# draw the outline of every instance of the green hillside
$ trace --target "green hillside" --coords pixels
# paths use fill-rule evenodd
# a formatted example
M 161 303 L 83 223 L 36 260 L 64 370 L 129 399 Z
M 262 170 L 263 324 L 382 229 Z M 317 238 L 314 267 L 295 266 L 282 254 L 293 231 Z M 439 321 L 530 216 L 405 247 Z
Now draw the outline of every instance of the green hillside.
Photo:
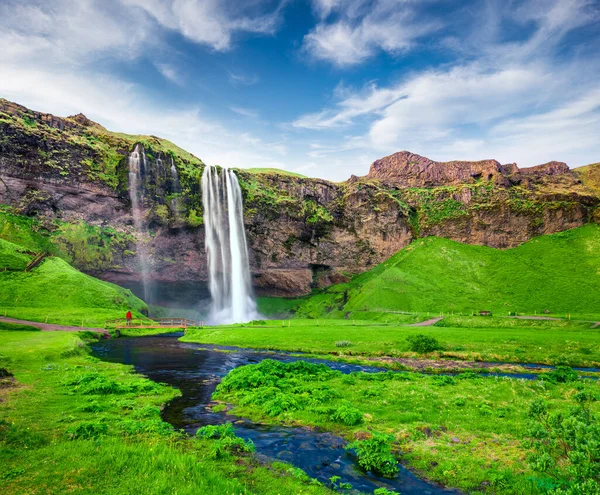
M 262 168 L 256 167 L 254 168 L 249 168 L 241 169 L 246 172 L 255 173 L 278 174 L 302 178 L 306 178 L 306 176 L 301 174 L 281 169 L 273 168 Z
M 298 316 L 319 317 L 327 314 L 338 317 L 349 312 L 368 311 L 465 312 L 490 310 L 499 315 L 511 312 L 541 314 L 545 311 L 563 316 L 568 313 L 580 316 L 600 314 L 600 225 L 588 225 L 583 227 L 551 235 L 541 236 L 513 249 L 501 250 L 480 246 L 466 245 L 446 239 L 432 237 L 417 240 L 374 269 L 356 277 L 349 283 L 334 286 L 309 298 L 299 305 Z
M 76 325 L 95 326 L 102 325 L 106 319 L 122 317 L 128 307 L 139 313 L 147 308 L 145 303 L 133 295 L 130 291 L 79 272 L 65 261 L 56 257 L 47 258 L 41 265 L 29 272 L 24 272 L 25 268 L 34 255 L 30 250 L 0 238 L 0 312 L 8 316 L 36 321 L 46 321 L 47 316 L 49 323 Z

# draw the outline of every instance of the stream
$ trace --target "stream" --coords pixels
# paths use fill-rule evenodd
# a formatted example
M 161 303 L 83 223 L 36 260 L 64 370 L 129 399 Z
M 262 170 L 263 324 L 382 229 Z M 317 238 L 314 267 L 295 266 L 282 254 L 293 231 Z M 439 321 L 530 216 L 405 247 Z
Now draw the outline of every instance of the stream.
M 194 435 L 197 429 L 206 425 L 233 422 L 236 434 L 244 439 L 253 441 L 259 458 L 265 461 L 285 461 L 304 470 L 308 475 L 328 485 L 330 476 L 339 476 L 341 481 L 352 485 L 354 492 L 371 493 L 380 486 L 399 491 L 404 495 L 416 495 L 459 494 L 456 490 L 445 489 L 420 478 L 399 464 L 399 476 L 391 481 L 359 470 L 354 453 L 345 450 L 346 441 L 334 434 L 306 428 L 263 425 L 220 412 L 212 412 L 208 406 L 216 386 L 227 373 L 238 366 L 258 363 L 264 359 L 272 359 L 287 362 L 303 359 L 283 354 L 248 351 L 222 352 L 206 348 L 198 349 L 199 345 L 179 342 L 176 338 L 183 334 L 166 335 L 102 340 L 92 345 L 93 355 L 107 361 L 133 365 L 136 371 L 155 381 L 166 383 L 179 389 L 183 396 L 174 399 L 164 409 L 162 418 L 178 429 L 184 429 L 189 435 Z M 346 373 L 357 371 L 384 371 L 380 369 L 321 360 L 304 359 L 313 362 L 323 362 L 333 369 Z

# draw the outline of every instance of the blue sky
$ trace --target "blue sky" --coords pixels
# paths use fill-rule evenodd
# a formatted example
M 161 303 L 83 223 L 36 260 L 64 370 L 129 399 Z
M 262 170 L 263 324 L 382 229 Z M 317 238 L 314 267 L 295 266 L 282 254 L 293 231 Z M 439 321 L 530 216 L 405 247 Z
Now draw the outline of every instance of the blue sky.
M 0 0 L 0 96 L 58 116 L 82 112 L 112 130 L 165 136 L 209 163 L 238 167 L 277 167 L 334 180 L 366 174 L 372 160 L 405 149 L 439 160 L 495 158 L 502 162 L 530 166 L 552 160 L 566 161 L 572 167 L 600 161 L 600 1 L 594 0 L 187 0 Z

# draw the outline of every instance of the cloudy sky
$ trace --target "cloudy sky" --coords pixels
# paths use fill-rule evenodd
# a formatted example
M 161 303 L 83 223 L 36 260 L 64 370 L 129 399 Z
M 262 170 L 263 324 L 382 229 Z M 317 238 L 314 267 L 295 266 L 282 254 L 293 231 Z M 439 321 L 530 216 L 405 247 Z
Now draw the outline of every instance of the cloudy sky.
M 529 166 L 552 160 L 566 161 L 572 167 L 600 161 L 600 0 L 15 0 L 0 0 L 0 96 L 42 111 L 64 116 L 81 112 L 112 130 L 165 136 L 209 163 L 238 167 L 277 167 L 335 180 L 365 174 L 372 160 L 405 149 L 439 160 L 495 158 L 502 162 Z

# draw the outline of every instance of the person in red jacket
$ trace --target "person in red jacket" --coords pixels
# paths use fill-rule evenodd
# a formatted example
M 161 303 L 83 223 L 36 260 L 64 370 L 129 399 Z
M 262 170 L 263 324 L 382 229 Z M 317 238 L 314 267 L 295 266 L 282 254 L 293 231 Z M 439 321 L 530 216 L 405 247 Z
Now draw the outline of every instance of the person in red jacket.
M 127 326 L 131 326 L 132 322 L 132 314 L 130 310 L 126 314 Z

